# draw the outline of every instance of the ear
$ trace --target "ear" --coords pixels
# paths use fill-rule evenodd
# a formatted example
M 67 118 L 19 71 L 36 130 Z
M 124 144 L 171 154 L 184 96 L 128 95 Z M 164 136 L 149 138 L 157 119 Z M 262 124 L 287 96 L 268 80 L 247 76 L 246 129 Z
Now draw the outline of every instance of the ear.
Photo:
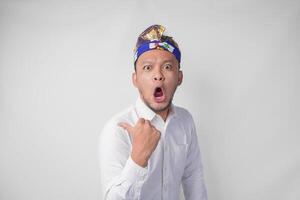
M 183 72 L 180 70 L 179 69 L 178 80 L 177 86 L 181 85 L 181 84 L 183 80 Z
M 133 72 L 132 75 L 132 82 L 135 87 L 137 87 L 137 76 L 136 72 Z

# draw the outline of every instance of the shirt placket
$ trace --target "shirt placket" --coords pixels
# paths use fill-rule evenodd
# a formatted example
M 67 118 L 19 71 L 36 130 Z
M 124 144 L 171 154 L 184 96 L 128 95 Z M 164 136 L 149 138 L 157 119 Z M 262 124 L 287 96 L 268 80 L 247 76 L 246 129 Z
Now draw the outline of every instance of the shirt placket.
M 160 121 L 160 124 L 161 134 L 163 154 L 162 155 L 162 200 L 166 200 L 170 197 L 169 196 L 168 194 L 170 189 L 169 186 L 169 180 L 168 173 L 169 175 L 168 166 L 168 148 L 167 137 L 168 137 L 166 133 L 167 123 L 165 123 L 162 121 Z

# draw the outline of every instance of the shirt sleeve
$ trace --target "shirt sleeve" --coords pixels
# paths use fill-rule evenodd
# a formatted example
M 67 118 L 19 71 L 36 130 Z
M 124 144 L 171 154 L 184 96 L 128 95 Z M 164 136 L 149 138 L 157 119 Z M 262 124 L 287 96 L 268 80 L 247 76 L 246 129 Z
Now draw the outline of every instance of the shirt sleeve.
M 182 178 L 182 182 L 184 195 L 186 200 L 207 200 L 207 194 L 205 185 L 204 181 L 203 168 L 201 158 L 200 148 L 199 148 L 197 135 L 194 122 L 192 118 L 192 122 L 191 137 L 189 148 L 188 150 L 187 161 L 185 167 L 184 173 Z
M 102 189 L 102 193 L 103 199 L 108 200 L 119 200 L 136 199 L 140 199 L 140 195 L 142 186 L 145 180 L 147 173 L 147 167 L 145 168 L 141 167 L 132 160 L 130 155 L 131 151 L 131 145 L 130 138 L 125 130 L 119 127 L 118 127 L 117 123 L 109 122 L 105 127 L 100 135 L 99 148 L 100 173 Z

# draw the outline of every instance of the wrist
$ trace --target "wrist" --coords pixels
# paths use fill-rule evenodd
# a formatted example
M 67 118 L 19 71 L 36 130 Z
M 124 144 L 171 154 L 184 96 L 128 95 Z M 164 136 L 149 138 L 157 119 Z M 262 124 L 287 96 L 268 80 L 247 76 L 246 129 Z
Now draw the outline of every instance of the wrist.
M 146 167 L 148 163 L 148 159 L 144 158 L 140 158 L 142 157 L 136 155 L 132 153 L 131 156 L 131 158 L 135 163 L 144 168 Z

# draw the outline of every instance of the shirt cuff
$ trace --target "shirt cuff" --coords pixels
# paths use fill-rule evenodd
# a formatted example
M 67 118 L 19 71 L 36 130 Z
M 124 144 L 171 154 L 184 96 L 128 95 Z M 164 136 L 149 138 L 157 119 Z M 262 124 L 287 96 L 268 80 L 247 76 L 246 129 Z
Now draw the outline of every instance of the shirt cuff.
M 125 166 L 123 170 L 123 176 L 124 178 L 132 183 L 134 183 L 138 181 L 143 181 L 147 175 L 148 169 L 147 167 L 144 168 L 135 163 L 130 156 L 127 161 Z

